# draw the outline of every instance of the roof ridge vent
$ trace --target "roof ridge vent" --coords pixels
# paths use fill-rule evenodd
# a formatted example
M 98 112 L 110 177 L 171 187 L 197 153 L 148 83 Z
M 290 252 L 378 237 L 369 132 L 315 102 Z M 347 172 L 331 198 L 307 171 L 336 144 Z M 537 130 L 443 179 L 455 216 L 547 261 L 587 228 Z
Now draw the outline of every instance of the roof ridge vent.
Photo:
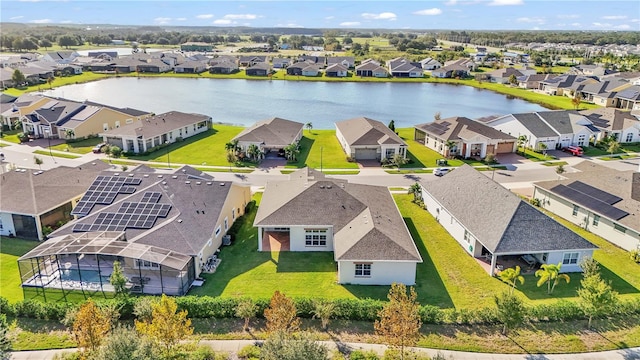
M 187 180 L 186 182 L 185 180 L 185 184 L 191 184 L 191 181 Z
M 203 183 L 201 181 L 197 181 L 196 184 L 196 185 L 200 185 Z

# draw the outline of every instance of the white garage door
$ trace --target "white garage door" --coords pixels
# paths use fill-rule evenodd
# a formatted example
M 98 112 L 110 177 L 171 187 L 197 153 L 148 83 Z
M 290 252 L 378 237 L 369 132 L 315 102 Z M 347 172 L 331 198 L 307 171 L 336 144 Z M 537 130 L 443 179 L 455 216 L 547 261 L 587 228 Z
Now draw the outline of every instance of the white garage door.
M 356 159 L 359 160 L 373 160 L 377 158 L 377 155 L 375 147 L 374 149 L 356 149 L 355 154 Z

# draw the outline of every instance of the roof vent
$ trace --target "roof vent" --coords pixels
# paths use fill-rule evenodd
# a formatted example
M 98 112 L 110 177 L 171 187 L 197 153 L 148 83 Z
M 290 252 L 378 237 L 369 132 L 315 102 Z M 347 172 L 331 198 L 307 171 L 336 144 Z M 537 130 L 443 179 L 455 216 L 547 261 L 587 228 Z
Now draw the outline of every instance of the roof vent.
M 173 175 L 172 178 L 173 179 L 177 179 L 178 176 L 177 175 Z
M 225 186 L 225 183 L 223 182 L 218 185 L 222 186 Z
M 135 175 L 133 173 L 129 173 L 128 175 L 129 177 L 133 177 Z
M 119 176 L 121 174 L 117 173 L 112 174 L 115 176 Z
M 206 182 L 207 185 L 212 185 L 212 182 Z
M 162 184 L 165 185 L 168 183 L 165 181 L 163 181 Z
M 144 179 L 145 178 L 148 178 L 149 176 L 149 174 L 143 174 Z
M 191 181 L 187 181 L 189 180 L 185 181 L 185 184 L 191 184 Z
M 177 221 L 178 223 L 182 223 L 184 221 L 182 219 L 178 219 Z
M 326 187 L 324 185 L 320 185 L 320 188 L 323 189 Z
M 200 185 L 203 183 L 201 181 L 197 181 L 196 184 L 196 185 Z
M 163 178 L 163 175 L 159 175 L 156 177 L 160 178 Z
M 326 187 L 327 189 L 331 189 L 333 187 L 331 185 L 327 185 Z

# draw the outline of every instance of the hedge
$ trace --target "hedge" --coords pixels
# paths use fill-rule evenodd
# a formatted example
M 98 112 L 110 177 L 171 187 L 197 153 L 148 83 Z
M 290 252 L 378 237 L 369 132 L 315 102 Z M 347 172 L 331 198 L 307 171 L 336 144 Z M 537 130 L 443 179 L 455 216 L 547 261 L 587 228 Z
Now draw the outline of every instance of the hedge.
M 419 314 L 424 324 L 457 324 L 466 325 L 498 323 L 496 308 L 464 309 L 444 309 L 429 305 L 420 306 Z M 179 310 L 186 310 L 191 318 L 234 318 L 237 304 L 244 299 L 237 298 L 202 296 L 175 297 Z M 67 311 L 77 308 L 80 304 L 74 303 L 51 302 L 47 303 L 29 299 L 10 304 L 5 298 L 0 297 L 0 313 L 10 316 L 54 320 L 62 320 Z M 554 303 L 526 306 L 525 317 L 531 322 L 552 322 L 582 319 L 587 318 L 577 301 L 560 300 Z M 330 301 L 335 305 L 333 319 L 367 321 L 375 321 L 385 302 L 371 299 L 335 299 Z M 136 302 L 144 297 L 130 297 L 95 300 L 98 305 L 115 303 L 120 310 L 121 319 L 134 319 L 133 309 Z M 622 301 L 608 314 L 603 315 L 603 317 L 619 315 L 640 315 L 640 299 Z M 310 298 L 294 298 L 299 317 L 306 318 L 313 318 L 314 300 Z M 257 299 L 256 303 L 258 308 L 258 318 L 262 316 L 269 303 L 269 299 Z

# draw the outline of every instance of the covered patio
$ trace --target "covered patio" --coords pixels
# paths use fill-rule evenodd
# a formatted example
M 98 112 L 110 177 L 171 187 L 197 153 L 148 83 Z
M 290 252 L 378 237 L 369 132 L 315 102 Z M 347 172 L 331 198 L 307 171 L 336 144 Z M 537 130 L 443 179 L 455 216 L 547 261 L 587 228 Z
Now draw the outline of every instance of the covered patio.
M 262 251 L 272 251 L 276 252 L 285 251 L 290 251 L 290 233 L 282 231 L 265 231 L 262 240 Z

